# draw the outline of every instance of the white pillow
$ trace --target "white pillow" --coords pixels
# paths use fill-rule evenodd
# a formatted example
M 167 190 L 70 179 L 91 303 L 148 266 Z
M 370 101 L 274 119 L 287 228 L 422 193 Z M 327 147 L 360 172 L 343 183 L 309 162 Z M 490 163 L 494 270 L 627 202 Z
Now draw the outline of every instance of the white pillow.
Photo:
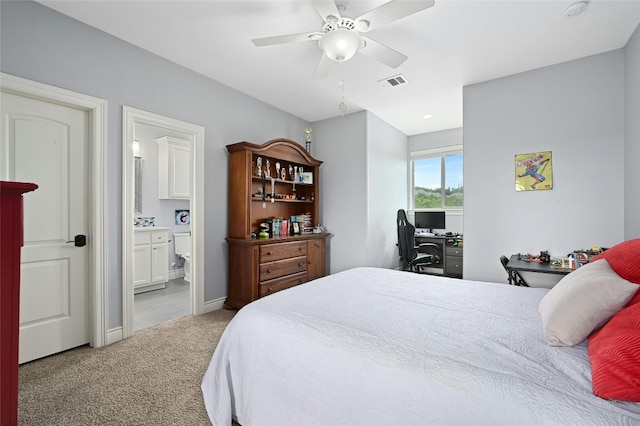
M 549 344 L 553 346 L 573 346 L 581 342 L 589 336 L 597 327 L 602 325 L 626 305 L 638 289 L 638 285 L 624 279 L 615 273 L 605 259 L 601 259 L 583 266 L 567 275 L 552 288 L 541 300 L 538 307 L 538 311 L 541 317 L 544 334 Z

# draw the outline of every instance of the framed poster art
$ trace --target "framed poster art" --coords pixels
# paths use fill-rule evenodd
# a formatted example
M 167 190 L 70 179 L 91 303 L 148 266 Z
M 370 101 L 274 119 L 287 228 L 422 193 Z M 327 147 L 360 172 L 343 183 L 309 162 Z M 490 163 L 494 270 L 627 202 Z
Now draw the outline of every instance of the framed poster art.
M 552 159 L 551 151 L 539 152 L 515 155 L 515 191 L 550 190 L 553 186 Z
M 186 225 L 190 224 L 190 211 L 188 210 L 175 210 L 175 224 L 178 225 Z

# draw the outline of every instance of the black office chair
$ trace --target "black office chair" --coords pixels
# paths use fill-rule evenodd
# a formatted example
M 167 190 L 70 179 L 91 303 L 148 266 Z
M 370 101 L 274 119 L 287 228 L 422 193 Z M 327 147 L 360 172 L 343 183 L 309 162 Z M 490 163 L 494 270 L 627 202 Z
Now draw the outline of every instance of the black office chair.
M 408 221 L 405 210 L 401 209 L 397 211 L 397 224 L 398 244 L 400 263 L 400 268 L 405 271 L 417 272 L 421 272 L 421 268 L 426 266 L 433 265 L 435 261 L 440 262 L 440 258 L 432 253 L 433 247 L 434 245 L 437 253 L 438 245 L 430 243 L 421 244 L 416 251 L 415 242 L 415 227 Z
M 501 263 L 508 275 L 508 279 L 510 284 L 518 286 L 523 286 L 528 287 L 527 283 L 517 271 L 513 271 L 507 268 L 507 265 L 510 259 L 503 254 L 500 258 Z

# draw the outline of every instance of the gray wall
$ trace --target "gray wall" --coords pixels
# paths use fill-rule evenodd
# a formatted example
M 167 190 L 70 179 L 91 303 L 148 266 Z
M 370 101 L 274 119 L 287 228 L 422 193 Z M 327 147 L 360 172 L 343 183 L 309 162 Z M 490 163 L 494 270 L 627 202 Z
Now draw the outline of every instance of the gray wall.
M 640 24 L 624 48 L 625 72 L 625 160 L 624 164 L 625 176 L 625 220 L 624 233 L 625 239 L 640 238 L 640 179 L 638 172 L 640 161 Z
M 464 104 L 465 251 L 464 278 L 487 281 L 505 281 L 506 275 L 499 262 L 499 255 L 521 252 L 537 253 L 547 248 L 552 255 L 565 255 L 573 249 L 614 245 L 624 239 L 624 160 L 625 150 L 624 127 L 624 51 L 616 50 L 610 52 L 470 86 L 463 88 Z M 515 192 L 514 187 L 514 155 L 539 151 L 552 151 L 553 190 Z
M 106 182 L 108 322 L 109 329 L 121 326 L 121 256 L 121 192 L 122 106 L 126 105 L 205 127 L 205 178 L 206 182 L 205 219 L 205 301 L 225 297 L 227 275 L 225 238 L 227 230 L 227 158 L 225 145 L 243 140 L 259 143 L 278 137 L 285 137 L 304 142 L 304 129 L 309 123 L 115 38 L 31 1 L 1 1 L 0 6 L 0 53 L 0 71 L 108 100 L 107 178 Z

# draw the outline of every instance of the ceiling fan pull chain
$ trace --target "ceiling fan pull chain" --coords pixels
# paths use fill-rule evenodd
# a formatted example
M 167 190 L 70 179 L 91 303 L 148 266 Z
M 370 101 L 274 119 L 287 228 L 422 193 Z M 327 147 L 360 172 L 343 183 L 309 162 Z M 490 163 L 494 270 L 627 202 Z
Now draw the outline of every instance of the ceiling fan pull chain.
M 344 101 L 344 71 L 343 64 L 339 63 L 340 68 L 341 72 L 341 79 L 339 82 L 339 86 L 341 89 L 341 99 L 338 105 L 338 109 L 343 117 L 347 110 L 347 107 Z

